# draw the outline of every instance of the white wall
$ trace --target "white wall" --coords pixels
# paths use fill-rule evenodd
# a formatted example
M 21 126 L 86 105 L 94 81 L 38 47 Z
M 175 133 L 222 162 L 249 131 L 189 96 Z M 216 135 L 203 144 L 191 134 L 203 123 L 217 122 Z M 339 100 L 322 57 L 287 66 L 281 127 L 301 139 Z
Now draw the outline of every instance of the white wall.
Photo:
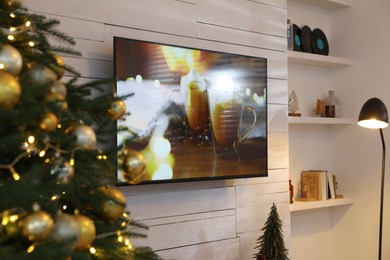
M 286 43 L 285 35 L 286 11 L 286 0 L 176 0 L 81 0 L 54 1 L 50 0 L 25 0 L 24 2 L 31 10 L 56 17 L 61 21 L 60 29 L 76 39 L 78 49 L 83 53 L 82 57 L 64 57 L 64 60 L 81 72 L 83 78 L 113 77 L 113 36 L 117 36 L 168 43 L 214 50 L 264 57 L 268 59 L 268 98 L 269 168 L 269 178 L 261 178 L 209 182 L 170 184 L 121 188 L 127 197 L 127 203 L 134 219 L 139 220 L 149 226 L 148 238 L 143 243 L 151 246 L 163 257 L 170 259 L 250 259 L 254 252 L 255 243 L 273 202 L 276 202 L 283 221 L 287 245 L 289 245 L 290 227 L 288 185 L 287 80 Z
M 354 60 L 354 64 L 347 71 L 340 73 L 335 73 L 333 78 L 335 83 L 339 85 L 341 91 L 340 95 L 348 114 L 357 119 L 360 110 L 365 101 L 372 97 L 379 97 L 390 109 L 390 85 L 389 81 L 390 67 L 390 37 L 388 30 L 390 23 L 390 2 L 386 0 L 379 0 L 375 1 L 354 1 L 353 6 L 344 12 L 334 12 L 331 23 L 337 25 L 332 33 L 339 47 L 336 52 L 343 53 Z M 382 150 L 379 131 L 370 130 L 354 125 L 347 130 L 335 133 L 334 144 L 337 144 L 335 165 L 345 174 L 342 180 L 345 191 L 356 196 L 356 204 L 344 215 L 338 215 L 339 223 L 335 230 L 337 234 L 348 233 L 352 239 L 336 245 L 337 251 L 349 255 L 351 259 L 376 259 L 378 250 L 379 210 L 381 162 Z M 385 197 L 383 249 L 382 259 L 390 259 L 390 250 L 388 246 L 390 239 L 389 217 L 390 213 L 390 179 L 387 177 L 385 184 Z M 390 137 L 390 129 L 384 129 L 385 140 L 389 143 Z M 390 171 L 389 159 L 387 155 L 386 172 Z
M 303 157 L 315 140 L 321 160 L 312 154 L 308 155 L 310 167 L 330 168 L 338 177 L 340 193 L 354 197 L 357 201 L 351 206 L 320 210 L 305 213 L 293 214 L 291 218 L 293 259 L 303 260 L 348 259 L 360 260 L 367 259 L 377 259 L 379 219 L 380 173 L 381 169 L 381 146 L 379 132 L 361 128 L 356 125 L 351 126 L 323 127 L 309 127 L 302 130 L 308 136 L 300 138 L 307 141 L 308 146 L 290 150 L 290 160 L 294 160 L 294 156 Z M 300 90 L 307 90 L 300 95 L 313 100 L 320 95 L 325 95 L 328 88 L 334 89 L 341 102 L 342 116 L 357 119 L 361 107 L 366 100 L 375 96 L 380 98 L 390 107 L 389 75 L 390 71 L 390 37 L 388 33 L 390 22 L 390 4 L 389 0 L 367 1 L 355 0 L 349 8 L 326 12 L 325 17 L 322 10 L 311 8 L 311 15 L 289 7 L 287 13 L 293 12 L 300 26 L 306 23 L 313 27 L 320 26 L 328 36 L 331 55 L 353 59 L 352 67 L 330 69 L 322 73 L 315 69 L 310 69 L 302 72 L 302 66 L 292 68 L 293 72 L 310 75 L 305 81 L 305 86 L 293 85 Z M 385 188 L 385 200 L 383 250 L 382 259 L 390 259 L 390 248 L 386 246 L 390 240 L 389 217 L 390 181 L 387 177 Z M 298 81 L 297 76 L 291 76 L 289 66 L 289 88 Z M 386 141 L 390 138 L 389 129 L 384 129 Z M 290 144 L 297 145 L 290 134 Z M 304 110 L 307 106 L 306 101 L 302 101 Z M 311 130 L 316 130 L 316 134 L 310 134 Z

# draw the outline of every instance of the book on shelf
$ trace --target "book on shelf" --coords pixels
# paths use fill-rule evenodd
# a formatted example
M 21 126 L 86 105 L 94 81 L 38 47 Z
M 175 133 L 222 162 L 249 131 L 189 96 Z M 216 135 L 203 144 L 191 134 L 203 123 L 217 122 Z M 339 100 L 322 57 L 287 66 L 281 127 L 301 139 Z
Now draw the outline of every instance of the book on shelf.
M 330 199 L 335 199 L 336 197 L 335 181 L 335 177 L 332 172 L 328 171 L 327 174 L 328 181 L 329 195 Z
M 314 170 L 307 171 L 302 171 L 301 176 L 301 193 L 302 199 L 300 200 L 307 201 L 318 201 L 323 200 L 332 199 L 336 198 L 334 176 L 330 171 Z

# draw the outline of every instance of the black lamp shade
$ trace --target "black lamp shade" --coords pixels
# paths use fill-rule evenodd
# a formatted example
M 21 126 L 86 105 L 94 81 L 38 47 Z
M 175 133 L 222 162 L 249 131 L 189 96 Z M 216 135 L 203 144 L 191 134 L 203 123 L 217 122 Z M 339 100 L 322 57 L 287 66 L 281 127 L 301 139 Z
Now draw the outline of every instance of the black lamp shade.
M 388 126 L 388 116 L 387 109 L 385 105 L 380 99 L 376 98 L 371 98 L 364 104 L 360 112 L 358 121 L 358 125 L 368 128 L 377 129 L 384 128 Z

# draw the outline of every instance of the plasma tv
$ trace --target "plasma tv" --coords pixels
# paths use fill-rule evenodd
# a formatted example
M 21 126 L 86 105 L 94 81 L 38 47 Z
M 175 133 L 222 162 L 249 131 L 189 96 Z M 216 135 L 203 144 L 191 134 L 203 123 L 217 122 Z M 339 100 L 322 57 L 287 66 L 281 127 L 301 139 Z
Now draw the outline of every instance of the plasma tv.
M 127 113 L 118 123 L 117 141 L 119 145 L 125 144 L 126 154 L 120 153 L 118 162 L 118 184 L 128 185 L 240 178 L 267 177 L 267 59 L 264 58 L 182 46 L 124 38 L 114 37 L 114 72 L 116 80 L 116 93 L 118 97 L 125 97 Z

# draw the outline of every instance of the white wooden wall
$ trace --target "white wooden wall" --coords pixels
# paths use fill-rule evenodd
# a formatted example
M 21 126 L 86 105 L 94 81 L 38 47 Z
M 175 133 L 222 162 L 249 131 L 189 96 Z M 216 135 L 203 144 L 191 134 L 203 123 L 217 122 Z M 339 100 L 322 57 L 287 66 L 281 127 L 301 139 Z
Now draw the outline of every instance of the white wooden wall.
M 268 91 L 269 177 L 223 181 L 213 181 L 190 183 L 164 184 L 121 188 L 127 198 L 128 207 L 134 219 L 139 220 L 149 226 L 148 238 L 138 242 L 150 246 L 166 259 L 252 259 L 256 240 L 261 234 L 260 230 L 263 226 L 273 202 L 277 203 L 278 209 L 284 223 L 284 229 L 287 245 L 290 245 L 290 216 L 289 212 L 288 177 L 287 72 L 286 39 L 286 0 L 80 0 L 23 0 L 30 10 L 54 17 L 61 21 L 60 29 L 77 40 L 76 48 L 82 52 L 82 57 L 64 57 L 65 61 L 81 72 L 83 79 L 113 77 L 113 36 L 161 42 L 199 48 L 263 57 L 268 58 Z

